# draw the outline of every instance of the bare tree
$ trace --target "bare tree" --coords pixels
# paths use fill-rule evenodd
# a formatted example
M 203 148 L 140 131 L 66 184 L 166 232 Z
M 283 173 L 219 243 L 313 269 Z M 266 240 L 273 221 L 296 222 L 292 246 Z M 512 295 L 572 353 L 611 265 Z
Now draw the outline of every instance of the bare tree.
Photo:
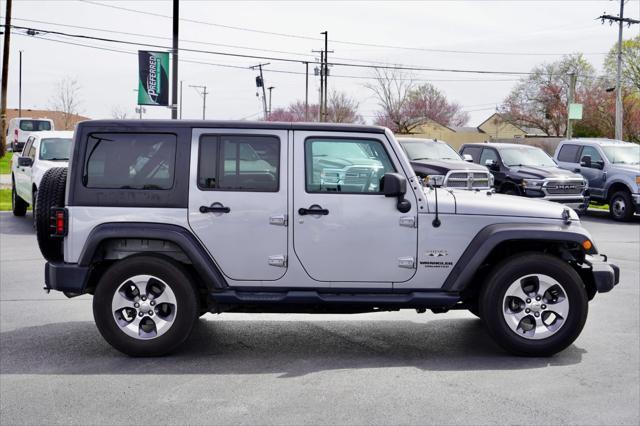
M 464 126 L 469 120 L 469 114 L 463 111 L 461 106 L 458 103 L 449 101 L 446 97 L 445 94 L 430 83 L 426 83 L 418 87 L 410 93 L 410 98 L 408 110 L 410 111 L 410 115 L 427 119 L 432 120 L 444 126 Z
M 415 84 L 412 78 L 401 70 L 395 69 L 384 69 L 376 68 L 375 73 L 375 82 L 365 85 L 376 97 L 381 110 L 377 115 L 376 123 L 390 127 L 393 131 L 401 133 L 410 133 L 417 127 L 424 123 L 424 118 L 414 115 L 410 109 L 411 92 L 415 89 Z
M 357 112 L 359 104 L 355 99 L 350 97 L 343 92 L 332 91 L 328 100 L 328 121 L 335 123 L 351 123 L 364 124 L 364 119 Z
M 79 113 L 79 106 L 80 104 L 79 95 L 81 87 L 76 78 L 66 77 L 59 81 L 51 98 L 50 101 L 51 108 L 62 113 L 63 130 L 68 130 L 72 129 L 74 124 L 73 117 Z
M 126 119 L 128 118 L 128 114 L 125 109 L 119 106 L 114 106 L 111 112 L 112 118 L 117 119 Z

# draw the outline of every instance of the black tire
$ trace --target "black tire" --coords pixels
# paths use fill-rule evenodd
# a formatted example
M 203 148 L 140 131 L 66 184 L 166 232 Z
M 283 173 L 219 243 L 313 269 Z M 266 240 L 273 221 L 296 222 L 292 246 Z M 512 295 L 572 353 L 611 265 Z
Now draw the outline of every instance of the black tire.
M 12 203 L 12 211 L 14 216 L 21 217 L 25 216 L 28 206 L 26 202 L 20 198 L 16 191 L 15 184 L 12 178 L 12 195 L 11 199 Z
M 626 222 L 631 220 L 634 214 L 634 206 L 629 192 L 625 190 L 615 192 L 610 198 L 609 201 L 609 208 L 610 214 L 613 219 L 617 221 L 621 221 Z
M 575 270 L 565 262 L 553 256 L 536 253 L 524 253 L 507 259 L 495 267 L 488 277 L 482 289 L 479 302 L 480 313 L 489 333 L 498 344 L 511 353 L 522 356 L 550 356 L 566 348 L 574 342 L 581 332 L 586 320 L 588 311 L 588 300 L 584 284 Z M 568 300 L 570 304 L 568 314 L 560 328 L 548 337 L 537 340 L 533 340 L 519 335 L 509 327 L 503 313 L 503 300 L 510 285 L 520 278 L 530 274 L 544 274 L 556 280 L 564 288 Z
M 160 256 L 148 255 L 135 255 L 117 262 L 111 266 L 102 276 L 96 288 L 93 303 L 94 318 L 98 329 L 107 342 L 116 349 L 130 356 L 160 356 L 172 352 L 188 338 L 198 317 L 199 309 L 196 288 L 190 279 L 188 274 L 181 265 L 171 259 Z M 123 331 L 121 326 L 117 323 L 111 308 L 114 294 L 126 280 L 137 275 L 152 275 L 167 283 L 175 296 L 177 310 L 172 324 L 165 333 L 153 338 L 144 340 L 130 336 Z
M 49 261 L 63 261 L 63 238 L 51 238 L 50 221 L 50 210 L 54 207 L 64 207 L 65 203 L 65 191 L 67 175 L 67 168 L 53 168 L 44 173 L 37 196 L 37 205 L 33 207 L 35 218 L 37 240 L 41 252 L 44 258 Z

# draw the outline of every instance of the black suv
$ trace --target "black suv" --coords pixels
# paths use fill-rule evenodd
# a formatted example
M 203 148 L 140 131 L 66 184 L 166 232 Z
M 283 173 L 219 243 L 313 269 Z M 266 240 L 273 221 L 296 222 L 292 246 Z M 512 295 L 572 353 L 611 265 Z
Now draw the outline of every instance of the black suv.
M 543 199 L 564 204 L 580 212 L 586 211 L 589 201 L 587 194 L 588 182 L 580 175 L 560 168 L 542 149 L 526 145 L 502 143 L 479 143 L 462 145 L 460 152 L 463 156 L 470 155 L 475 163 L 486 165 L 494 175 L 496 191 L 501 193 Z
M 412 167 L 418 177 L 424 178 L 428 176 L 441 175 L 445 177 L 442 186 L 463 189 L 490 189 L 493 185 L 493 177 L 487 167 L 471 162 L 471 158 L 466 161 L 462 159 L 458 153 L 445 142 L 432 139 L 412 138 L 397 138 L 398 142 L 409 159 Z

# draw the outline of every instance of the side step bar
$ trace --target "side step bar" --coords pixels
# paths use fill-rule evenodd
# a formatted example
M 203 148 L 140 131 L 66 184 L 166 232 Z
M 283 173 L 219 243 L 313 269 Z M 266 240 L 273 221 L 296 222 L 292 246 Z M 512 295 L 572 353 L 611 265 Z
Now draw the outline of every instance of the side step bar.
M 318 305 L 353 305 L 383 307 L 408 308 L 451 308 L 461 300 L 458 294 L 442 292 L 377 293 L 320 293 L 316 291 L 297 290 L 293 291 L 271 292 L 254 292 L 231 290 L 226 290 L 209 294 L 210 300 L 218 304 L 229 305 L 262 305 L 285 304 Z

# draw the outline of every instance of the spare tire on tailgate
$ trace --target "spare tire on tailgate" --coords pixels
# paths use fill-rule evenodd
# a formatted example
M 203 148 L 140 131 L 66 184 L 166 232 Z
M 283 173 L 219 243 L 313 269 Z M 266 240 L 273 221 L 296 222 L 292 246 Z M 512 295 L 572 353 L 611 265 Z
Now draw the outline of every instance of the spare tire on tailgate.
M 38 244 L 41 252 L 45 259 L 49 261 L 63 261 L 63 238 L 51 237 L 51 207 L 65 207 L 65 194 L 67 175 L 67 168 L 50 168 L 43 176 L 38 190 L 38 194 L 34 211 Z

